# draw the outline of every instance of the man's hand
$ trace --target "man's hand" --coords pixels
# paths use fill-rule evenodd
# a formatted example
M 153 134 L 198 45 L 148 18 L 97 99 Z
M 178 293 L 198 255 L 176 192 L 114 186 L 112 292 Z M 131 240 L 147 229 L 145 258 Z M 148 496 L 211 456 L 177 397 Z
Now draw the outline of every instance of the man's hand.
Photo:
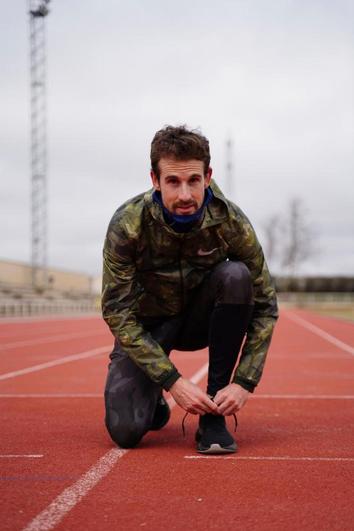
M 218 414 L 219 412 L 217 405 L 211 400 L 207 394 L 200 389 L 197 385 L 186 379 L 181 377 L 173 384 L 169 390 L 177 404 L 185 410 L 193 414 L 198 414 L 211 413 Z
M 248 398 L 249 392 L 237 384 L 231 383 L 222 389 L 218 391 L 214 398 L 214 401 L 218 406 L 220 414 L 225 415 L 230 415 L 240 410 L 245 404 Z

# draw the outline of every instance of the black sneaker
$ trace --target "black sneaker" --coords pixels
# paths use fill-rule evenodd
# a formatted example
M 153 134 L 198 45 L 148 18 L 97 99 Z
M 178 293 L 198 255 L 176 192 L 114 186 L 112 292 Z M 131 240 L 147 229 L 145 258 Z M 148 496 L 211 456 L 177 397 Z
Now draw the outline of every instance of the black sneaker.
M 237 451 L 237 446 L 235 441 L 227 429 L 224 416 L 220 415 L 214 415 L 208 413 L 200 416 L 199 425 L 195 438 L 197 443 L 197 451 L 200 453 L 214 454 L 227 453 L 233 453 Z
M 170 417 L 170 408 L 163 396 L 160 396 L 157 403 L 152 423 L 150 430 L 154 431 L 159 430 L 166 425 Z

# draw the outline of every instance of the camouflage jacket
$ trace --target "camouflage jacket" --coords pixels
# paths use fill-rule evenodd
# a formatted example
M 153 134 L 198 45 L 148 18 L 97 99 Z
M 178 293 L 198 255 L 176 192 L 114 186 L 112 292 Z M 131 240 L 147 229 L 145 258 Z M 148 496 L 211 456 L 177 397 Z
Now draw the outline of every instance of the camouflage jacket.
M 262 250 L 251 224 L 241 209 L 224 197 L 214 180 L 210 186 L 215 196 L 206 209 L 201 225 L 184 234 L 177 233 L 165 223 L 160 205 L 153 201 L 151 190 L 128 201 L 116 211 L 109 225 L 104 246 L 102 305 L 103 316 L 111 331 L 134 362 L 155 382 L 168 389 L 179 376 L 178 371 L 161 347 L 144 328 L 141 321 L 144 317 L 173 316 L 182 312 L 192 290 L 200 284 L 210 269 L 225 259 L 242 261 L 247 265 L 253 280 L 255 304 L 253 315 L 233 381 L 252 391 L 260 380 L 274 325 L 278 315 L 276 296 Z M 201 256 L 196 252 L 200 249 L 217 249 L 212 253 Z

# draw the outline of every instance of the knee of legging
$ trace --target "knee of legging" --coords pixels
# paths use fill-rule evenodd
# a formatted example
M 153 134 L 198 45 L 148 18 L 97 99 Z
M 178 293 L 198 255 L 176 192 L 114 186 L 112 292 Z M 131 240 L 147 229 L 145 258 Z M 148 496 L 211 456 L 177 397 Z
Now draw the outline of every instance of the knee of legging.
M 139 443 L 143 436 L 145 432 L 140 428 L 134 425 L 126 425 L 121 423 L 115 426 L 113 423 L 106 419 L 106 426 L 110 435 L 112 439 L 116 444 L 122 448 L 126 449 L 135 447 Z
M 218 265 L 215 271 L 217 285 L 218 301 L 219 304 L 253 304 L 253 285 L 250 272 L 247 266 L 242 261 L 227 261 Z

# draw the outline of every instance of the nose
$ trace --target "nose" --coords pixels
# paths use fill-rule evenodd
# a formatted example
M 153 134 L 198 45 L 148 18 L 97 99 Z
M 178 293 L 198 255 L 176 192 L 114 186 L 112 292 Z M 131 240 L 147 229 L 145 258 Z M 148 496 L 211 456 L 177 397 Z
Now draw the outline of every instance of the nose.
M 179 199 L 180 201 L 187 202 L 191 200 L 191 194 L 190 189 L 187 183 L 182 183 L 179 190 Z

